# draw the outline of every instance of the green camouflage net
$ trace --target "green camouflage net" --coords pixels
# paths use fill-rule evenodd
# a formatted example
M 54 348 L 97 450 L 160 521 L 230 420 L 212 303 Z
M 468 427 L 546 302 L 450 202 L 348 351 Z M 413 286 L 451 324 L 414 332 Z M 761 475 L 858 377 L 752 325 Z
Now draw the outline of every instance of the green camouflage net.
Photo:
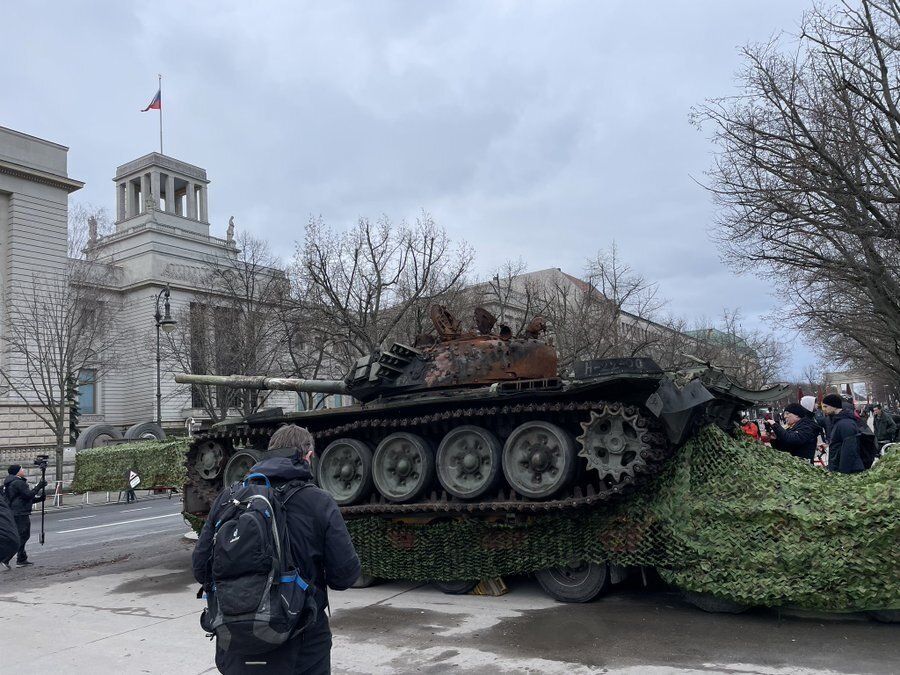
M 612 505 L 536 517 L 519 524 L 463 518 L 425 524 L 404 523 L 367 516 L 347 523 L 366 573 L 377 577 L 417 580 L 468 580 L 528 572 L 580 560 L 655 567 L 666 581 L 688 591 L 703 592 L 744 604 L 838 611 L 900 609 L 900 451 L 892 448 L 871 470 L 855 475 L 833 474 L 748 439 L 732 439 L 716 427 L 708 427 L 677 452 L 657 478 L 627 499 Z
M 138 441 L 85 450 L 77 454 L 72 490 L 76 492 L 97 491 L 115 491 L 127 489 L 127 475 L 130 470 L 135 470 L 141 478 L 140 488 L 163 487 L 175 487 L 180 489 L 186 481 L 185 457 L 190 439 L 181 438 L 161 441 Z

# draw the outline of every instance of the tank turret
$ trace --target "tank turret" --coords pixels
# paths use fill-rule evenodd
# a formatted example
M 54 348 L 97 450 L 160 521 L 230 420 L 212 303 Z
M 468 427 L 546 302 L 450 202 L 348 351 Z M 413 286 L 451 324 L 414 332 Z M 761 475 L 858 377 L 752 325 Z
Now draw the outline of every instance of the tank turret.
M 254 389 L 266 389 L 321 393 L 348 394 L 364 403 L 377 399 L 422 391 L 488 386 L 495 383 L 556 378 L 558 363 L 555 349 L 537 337 L 544 328 L 544 321 L 538 317 L 529 324 L 523 337 L 513 337 L 508 327 L 502 326 L 498 335 L 492 333 L 495 320 L 489 312 L 480 307 L 476 313 L 477 332 L 461 332 L 459 323 L 442 306 L 433 306 L 431 313 L 437 336 L 420 336 L 417 348 L 394 342 L 388 349 L 359 358 L 343 381 L 235 375 L 227 376 L 180 374 L 175 377 L 176 382 L 183 384 L 199 384 Z

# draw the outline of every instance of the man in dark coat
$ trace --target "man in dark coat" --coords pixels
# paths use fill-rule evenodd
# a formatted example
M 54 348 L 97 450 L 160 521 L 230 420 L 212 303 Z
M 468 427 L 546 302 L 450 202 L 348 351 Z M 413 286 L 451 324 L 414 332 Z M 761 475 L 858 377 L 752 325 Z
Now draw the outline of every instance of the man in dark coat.
M 823 398 L 822 408 L 831 421 L 831 428 L 829 438 L 829 459 L 828 470 L 843 473 L 856 473 L 864 470 L 864 466 L 860 457 L 858 437 L 860 433 L 854 413 L 843 409 L 843 400 L 836 394 L 829 394 Z
M 0 495 L 0 571 L 7 571 L 10 569 L 9 564 L 5 561 L 11 558 L 17 551 L 20 544 L 17 527 L 9 505 L 6 499 Z
M 878 450 L 885 444 L 893 442 L 897 430 L 897 426 L 892 417 L 884 412 L 880 403 L 873 406 L 874 424 L 874 431 L 877 442 Z
M 770 425 L 770 434 L 772 447 L 813 463 L 819 434 L 821 430 L 814 420 L 813 414 L 798 403 L 792 403 L 785 407 L 784 415 L 787 426 L 783 426 L 775 422 Z
M 20 542 L 16 558 L 18 567 L 33 565 L 28 559 L 25 550 L 26 543 L 30 537 L 31 524 L 30 519 L 33 504 L 41 502 L 45 500 L 44 488 L 47 484 L 45 480 L 40 480 L 34 489 L 29 488 L 25 476 L 25 470 L 19 465 L 11 465 L 8 470 L 8 475 L 4 482 L 4 488 L 17 528 Z M 11 555 L 7 558 L 2 560 L 3 565 L 8 567 L 11 560 Z
M 360 563 L 338 507 L 331 495 L 315 486 L 298 491 L 286 504 L 286 521 L 291 540 L 303 543 L 315 573 L 316 603 L 319 611 L 317 621 L 299 636 L 273 651 L 253 656 L 235 654 L 216 646 L 216 664 L 221 673 L 281 673 L 317 675 L 330 673 L 330 654 L 332 637 L 325 609 L 328 605 L 327 588 L 343 590 L 351 586 L 360 575 Z M 286 425 L 274 433 L 269 444 L 269 451 L 279 450 L 275 457 L 263 460 L 252 467 L 250 473 L 262 473 L 275 486 L 295 480 L 309 482 L 313 480 L 309 462 L 313 455 L 313 438 L 307 430 L 295 425 Z M 203 585 L 207 582 L 207 564 L 211 552 L 214 522 L 230 492 L 227 486 L 211 509 L 193 554 L 193 570 L 195 578 Z

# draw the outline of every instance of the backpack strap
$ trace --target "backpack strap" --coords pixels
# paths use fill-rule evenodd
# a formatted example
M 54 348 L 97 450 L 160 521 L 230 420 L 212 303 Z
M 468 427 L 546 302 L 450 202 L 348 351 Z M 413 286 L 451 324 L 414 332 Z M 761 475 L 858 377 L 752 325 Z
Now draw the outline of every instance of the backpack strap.
M 302 489 L 313 486 L 312 481 L 299 482 L 295 481 L 285 485 L 282 489 L 285 490 L 284 496 L 280 498 L 282 505 L 286 506 L 289 500 Z

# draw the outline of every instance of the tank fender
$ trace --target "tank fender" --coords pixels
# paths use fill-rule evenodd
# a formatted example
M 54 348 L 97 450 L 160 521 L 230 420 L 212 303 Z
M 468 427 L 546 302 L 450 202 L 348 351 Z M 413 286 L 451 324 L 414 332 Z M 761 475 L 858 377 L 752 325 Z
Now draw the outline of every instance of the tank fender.
M 689 429 L 691 418 L 695 409 L 714 398 L 713 394 L 705 387 L 699 379 L 694 379 L 684 386 L 679 388 L 669 378 L 663 378 L 657 389 L 646 401 L 646 407 L 663 422 L 670 441 L 675 444 L 680 444 Z

